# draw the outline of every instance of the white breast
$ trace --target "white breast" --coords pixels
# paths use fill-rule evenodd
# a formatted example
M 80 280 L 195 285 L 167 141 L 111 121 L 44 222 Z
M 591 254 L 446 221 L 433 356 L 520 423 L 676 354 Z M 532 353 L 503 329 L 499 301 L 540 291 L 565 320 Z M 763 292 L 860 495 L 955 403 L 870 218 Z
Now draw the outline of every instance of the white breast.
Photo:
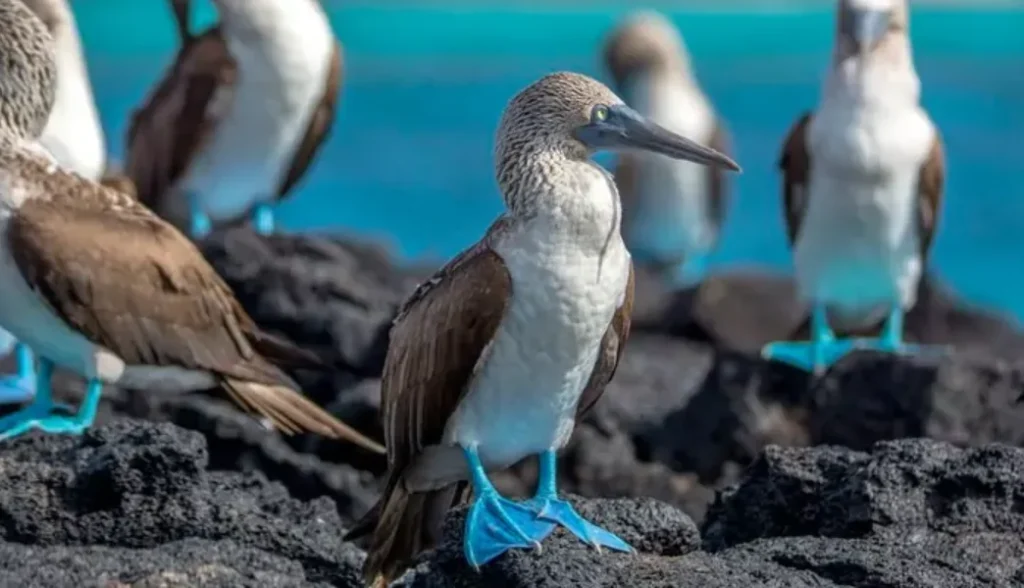
M 629 216 L 631 224 L 626 230 L 630 247 L 638 256 L 658 259 L 708 251 L 713 245 L 718 231 L 708 223 L 708 171 L 706 167 L 656 154 L 644 152 L 635 154 L 638 164 L 635 200 L 628 203 L 632 208 Z M 664 127 L 692 140 L 705 144 L 713 131 L 715 122 L 714 112 L 698 87 L 684 80 L 654 78 L 641 74 L 630 81 L 628 92 L 631 106 Z
M 73 21 L 59 24 L 54 32 L 56 49 L 58 79 L 54 105 L 40 141 L 63 166 L 91 180 L 98 180 L 103 174 L 106 162 L 105 139 L 95 104 L 91 86 Z
M 617 308 L 621 305 L 627 283 L 629 256 L 618 232 L 618 201 L 606 180 L 592 186 L 593 194 L 585 200 L 601 204 L 606 210 L 589 217 L 586 228 L 558 213 L 548 213 L 525 222 L 495 247 L 511 274 L 513 294 L 506 316 L 464 401 L 449 421 L 445 441 L 463 446 L 478 445 L 482 460 L 491 467 L 505 467 L 528 455 L 564 446 L 572 432 L 578 400 L 594 368 L 601 341 Z M 597 240 L 609 244 L 602 258 Z M 599 239 L 580 238 L 581 232 Z
M 809 127 L 809 148 L 811 155 L 811 169 L 807 209 L 794 253 L 795 269 L 800 290 L 806 298 L 827 302 L 841 310 L 872 310 L 895 303 L 907 308 L 913 305 L 922 270 L 917 219 L 919 201 L 917 191 L 919 173 L 932 145 L 936 133 L 926 114 L 916 106 L 901 108 L 853 108 L 839 100 L 825 102 Z
M 291 0 L 264 3 L 259 9 L 259 17 L 273 23 L 260 26 L 266 34 L 259 36 L 245 35 L 233 36 L 227 27 L 225 33 L 231 54 L 237 62 L 239 71 L 238 81 L 231 101 L 213 139 L 184 180 L 183 187 L 198 193 L 203 207 L 215 220 L 237 217 L 257 202 L 269 199 L 289 168 L 297 145 L 304 135 L 313 112 L 324 94 L 334 47 L 333 34 L 325 17 L 315 2 Z

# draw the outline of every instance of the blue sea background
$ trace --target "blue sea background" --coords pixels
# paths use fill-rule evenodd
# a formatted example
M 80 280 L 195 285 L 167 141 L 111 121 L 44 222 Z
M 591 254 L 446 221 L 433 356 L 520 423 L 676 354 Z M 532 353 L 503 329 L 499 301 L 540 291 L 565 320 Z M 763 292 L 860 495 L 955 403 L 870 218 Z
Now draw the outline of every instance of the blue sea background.
M 406 259 L 444 259 L 477 239 L 502 207 L 493 178 L 491 152 L 494 129 L 504 104 L 516 91 L 546 72 L 567 68 L 605 78 L 597 59 L 602 38 L 626 10 L 640 3 L 507 0 L 503 2 L 325 1 L 335 32 L 345 47 L 346 71 L 340 110 L 332 138 L 297 194 L 281 208 L 280 220 L 288 231 L 343 232 L 382 240 Z M 1024 316 L 1024 162 L 1024 7 L 1021 2 L 1001 2 L 994 8 L 980 1 L 961 6 L 915 4 L 911 29 L 918 72 L 923 82 L 923 101 L 945 137 L 949 169 L 946 206 L 932 261 L 933 268 L 967 299 Z M 733 131 L 737 158 L 742 165 L 722 245 L 712 260 L 715 268 L 759 264 L 789 270 L 779 203 L 779 180 L 774 167 L 780 142 L 793 119 L 816 103 L 833 36 L 831 2 L 720 2 L 673 2 L 663 9 L 683 31 L 702 85 Z M 175 54 L 176 40 L 166 2 L 155 0 L 72 0 L 111 152 L 119 159 L 130 115 Z M 204 5 L 196 24 L 211 21 L 213 9 Z

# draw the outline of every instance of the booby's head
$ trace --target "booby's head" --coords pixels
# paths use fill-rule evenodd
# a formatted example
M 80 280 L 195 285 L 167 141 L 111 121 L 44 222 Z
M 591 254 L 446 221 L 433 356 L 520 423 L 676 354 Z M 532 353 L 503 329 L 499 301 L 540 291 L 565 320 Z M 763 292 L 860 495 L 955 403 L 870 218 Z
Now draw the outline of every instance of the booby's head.
M 738 171 L 740 167 L 727 156 L 672 132 L 647 119 L 628 106 L 605 85 L 587 76 L 575 73 L 561 72 L 547 75 L 519 92 L 506 107 L 498 128 L 495 151 L 498 181 L 507 198 L 518 188 L 533 181 L 523 177 L 528 171 L 555 172 L 558 166 L 572 161 L 583 162 L 597 151 L 643 150 L 701 164 L 719 166 Z
M 676 27 L 665 17 L 659 13 L 645 10 L 637 12 L 627 18 L 609 35 L 604 48 L 604 63 L 619 91 L 626 88 L 631 78 L 638 74 L 658 75 L 668 73 L 676 75 L 688 75 L 690 67 L 689 58 L 683 39 Z
M 49 32 L 54 35 L 57 28 L 61 25 L 65 23 L 71 18 L 70 9 L 65 0 L 22 0 L 43 22 Z
M 6 134 L 8 139 L 34 139 L 40 136 L 47 123 L 54 102 L 57 76 L 53 41 L 44 24 L 21 0 L 0 0 L 0 70 L 0 132 Z
M 837 19 L 837 59 L 841 62 L 851 58 L 857 59 L 862 65 L 890 38 L 905 38 L 909 24 L 909 12 L 906 0 L 840 0 Z

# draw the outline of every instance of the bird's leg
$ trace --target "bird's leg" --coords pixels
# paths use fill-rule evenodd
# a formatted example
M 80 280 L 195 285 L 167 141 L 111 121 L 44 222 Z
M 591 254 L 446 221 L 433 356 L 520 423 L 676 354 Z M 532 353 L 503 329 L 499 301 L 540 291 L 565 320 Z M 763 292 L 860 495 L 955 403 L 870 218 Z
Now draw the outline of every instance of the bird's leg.
M 693 254 L 684 261 L 676 266 L 672 280 L 673 285 L 678 288 L 688 288 L 696 285 L 703 279 L 707 272 L 709 264 L 708 256 L 702 252 L 698 254 Z
M 86 396 L 77 414 L 70 417 L 52 414 L 52 410 L 57 407 L 52 401 L 51 382 L 53 366 L 49 360 L 41 358 L 37 378 L 36 394 L 31 404 L 24 409 L 0 419 L 0 440 L 10 439 L 34 429 L 52 433 L 80 434 L 91 425 L 95 417 L 102 389 L 102 383 L 96 380 L 90 380 L 87 386 Z
M 876 339 L 858 340 L 855 345 L 859 349 L 872 349 L 884 352 L 900 354 L 943 355 L 949 351 L 948 347 L 940 345 L 936 346 L 912 344 L 905 343 L 903 339 L 904 325 L 904 312 L 900 304 L 894 304 L 891 308 L 880 337 Z
M 813 373 L 817 377 L 842 357 L 854 349 L 861 347 L 852 340 L 838 340 L 828 323 L 826 307 L 824 303 L 815 303 L 812 310 L 811 323 L 811 340 L 807 342 L 774 342 L 767 345 L 762 349 L 762 356 L 766 359 L 786 363 Z
M 475 447 L 462 448 L 469 467 L 474 491 L 474 499 L 466 517 L 464 543 L 465 556 L 470 565 L 477 568 L 513 548 L 540 548 L 540 543 L 554 530 L 554 523 L 538 519 L 532 510 L 520 504 L 501 497 L 487 476 Z
M 549 450 L 539 455 L 539 476 L 537 490 L 535 496 L 524 504 L 535 512 L 540 519 L 553 522 L 567 529 L 584 542 L 598 549 L 604 547 L 623 552 L 632 552 L 634 548 L 614 534 L 589 522 L 579 515 L 570 503 L 558 497 L 556 486 L 556 455 L 554 450 Z
M 0 404 L 10 404 L 26 402 L 34 398 L 36 377 L 34 360 L 31 350 L 24 344 L 20 342 L 15 342 L 14 347 L 17 369 L 16 375 L 0 377 Z
M 254 206 L 252 212 L 252 221 L 254 229 L 257 233 L 265 236 L 273 233 L 275 229 L 274 207 L 270 204 L 261 202 Z
M 902 309 L 899 304 L 894 304 L 885 323 L 879 342 L 880 348 L 889 351 L 897 351 L 902 347 L 903 343 L 904 314 Z
M 194 193 L 189 193 L 190 236 L 194 239 L 201 239 L 207 236 L 212 230 L 212 222 L 209 216 L 203 209 L 198 199 L 198 195 Z

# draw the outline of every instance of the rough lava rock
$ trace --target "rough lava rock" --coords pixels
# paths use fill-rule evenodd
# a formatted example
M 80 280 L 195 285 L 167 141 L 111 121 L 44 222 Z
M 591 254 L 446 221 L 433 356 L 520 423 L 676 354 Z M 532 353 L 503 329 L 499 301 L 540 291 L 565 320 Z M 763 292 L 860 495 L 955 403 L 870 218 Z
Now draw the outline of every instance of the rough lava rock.
M 693 522 L 679 511 L 651 499 L 575 500 L 581 513 L 618 534 L 635 546 L 638 554 L 598 553 L 561 529 L 547 539 L 541 552 L 516 551 L 474 571 L 460 555 L 464 509 L 448 515 L 443 544 L 426 558 L 406 584 L 418 588 L 519 587 L 621 587 L 731 588 L 764 587 L 954 588 L 1019 586 L 1024 580 L 1024 450 L 996 444 L 968 450 L 922 439 L 878 443 L 869 454 L 833 447 L 802 449 L 767 448 L 738 485 L 721 495 L 710 510 L 701 541 Z
M 758 358 L 761 344 L 791 332 L 805 316 L 786 277 L 753 269 L 714 275 L 693 291 L 667 292 L 640 272 L 633 334 L 612 384 L 560 457 L 560 485 L 611 526 L 639 537 L 669 526 L 687 537 L 692 524 L 675 507 L 706 527 L 704 549 L 654 557 L 670 547 L 655 543 L 631 565 L 613 557 L 565 556 L 579 546 L 569 537 L 554 537 L 545 553 L 564 556 L 548 563 L 557 582 L 572 586 L 571 573 L 594 574 L 592 585 L 611 585 L 634 577 L 650 579 L 650 585 L 754 586 L 1024 586 L 1024 572 L 968 571 L 967 560 L 1011 553 L 1017 544 L 996 533 L 990 546 L 968 525 L 963 554 L 959 554 L 955 527 L 934 528 L 935 513 L 923 519 L 920 541 L 905 523 L 872 523 L 850 535 L 828 535 L 831 527 L 855 528 L 847 511 L 818 513 L 814 525 L 783 509 L 773 514 L 767 500 L 780 482 L 793 486 L 781 492 L 838 506 L 837 488 L 852 488 L 855 470 L 882 463 L 891 448 L 922 442 L 876 443 L 906 437 L 930 437 L 960 446 L 1024 445 L 1024 407 L 1014 403 L 1024 389 L 1024 336 L 1011 319 L 970 307 L 932 279 L 925 283 L 907 323 L 910 340 L 953 346 L 944 356 L 902 357 L 863 353 L 846 358 L 821 378 Z M 0 447 L 0 464 L 6 475 L 0 493 L 0 562 L 16 586 L 273 586 L 340 585 L 357 581 L 358 550 L 338 544 L 342 529 L 375 501 L 385 461 L 349 446 L 304 435 L 286 440 L 237 410 L 217 394 L 168 395 L 107 389 L 98 427 L 80 439 L 33 437 Z M 292 374 L 314 400 L 367 434 L 379 438 L 379 381 L 391 319 L 401 301 L 431 269 L 397 267 L 382 248 L 336 239 L 306 236 L 260 237 L 244 229 L 214 234 L 201 247 L 258 324 L 324 356 L 331 370 Z M 996 508 L 984 482 L 974 481 L 975 462 L 959 457 L 944 460 L 934 480 L 957 479 L 931 493 L 939 497 L 958 483 L 965 497 L 943 505 L 946 510 L 974 509 L 987 525 L 996 516 L 977 505 Z M 537 474 L 532 459 L 494 478 L 505 492 L 530 494 Z M 1005 493 L 1016 512 L 1024 511 L 1016 450 L 986 447 L 981 452 L 1006 451 Z M 515 571 L 518 555 L 502 562 L 496 585 L 555 585 L 538 572 Z M 295 511 L 304 508 L 329 514 L 338 532 L 319 543 Z M 422 565 L 453 571 L 451 582 L 469 582 L 451 544 Z M 939 463 L 938 454 L 973 456 L 945 445 L 923 445 L 908 454 L 918 461 Z M 933 479 L 912 468 L 899 492 L 924 492 Z M 748 465 L 752 476 L 704 515 L 716 492 L 737 482 Z M 791 446 L 835 445 L 874 453 L 870 457 L 844 449 L 764 450 L 771 444 Z M 76 380 L 63 377 L 57 394 L 75 404 L 81 388 Z M 88 504 L 94 486 L 114 488 L 112 503 Z M 175 423 L 200 435 L 169 427 L 117 420 L 125 416 Z M 420 585 L 449 585 L 440 575 L 417 575 Z M 666 504 L 631 500 L 600 502 L 592 498 L 651 497 Z M 269 506 L 271 494 L 291 506 L 280 512 Z M 887 528 L 901 540 L 882 541 Z M 235 515 L 249 522 L 230 527 Z M 894 553 L 889 569 L 879 562 Z M 880 505 L 861 503 L 872 514 Z M 736 520 L 715 531 L 729 515 Z M 754 515 L 771 518 L 753 525 Z
M 6 443 L 0 458 L 0 581 L 5 586 L 68 588 L 86 586 L 360 586 L 358 570 L 364 556 L 356 547 L 342 542 L 344 529 L 333 502 L 323 498 L 304 503 L 290 497 L 284 487 L 260 476 L 210 470 L 204 437 L 172 425 L 122 419 L 112 424 L 87 431 L 82 437 L 32 435 Z

